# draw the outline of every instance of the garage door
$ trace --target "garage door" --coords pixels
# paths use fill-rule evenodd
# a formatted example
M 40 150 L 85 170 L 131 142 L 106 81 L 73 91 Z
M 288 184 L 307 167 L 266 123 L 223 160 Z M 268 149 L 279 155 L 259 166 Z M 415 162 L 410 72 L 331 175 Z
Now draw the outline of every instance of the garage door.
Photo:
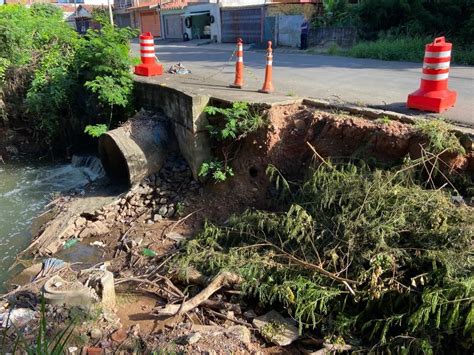
M 156 11 L 149 11 L 145 12 L 141 12 L 140 15 L 141 25 L 141 29 L 142 33 L 146 32 L 150 32 L 153 36 L 158 37 L 161 35 L 160 30 L 160 19 L 159 14 L 156 13 Z
M 164 26 L 165 38 L 169 38 L 173 39 L 182 38 L 183 36 L 184 29 L 182 23 L 182 19 L 181 15 L 167 15 L 163 16 Z
M 233 43 L 240 37 L 244 40 L 244 43 L 258 43 L 262 42 L 263 22 L 263 8 L 259 8 L 257 9 L 223 9 L 221 13 L 222 33 L 222 42 Z

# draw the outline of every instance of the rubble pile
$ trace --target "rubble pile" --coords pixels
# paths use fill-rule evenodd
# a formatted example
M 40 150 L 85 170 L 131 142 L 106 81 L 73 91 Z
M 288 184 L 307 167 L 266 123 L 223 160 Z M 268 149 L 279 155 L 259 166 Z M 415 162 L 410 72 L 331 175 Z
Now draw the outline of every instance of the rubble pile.
M 196 193 L 200 188 L 200 184 L 192 179 L 192 173 L 184 159 L 179 156 L 171 156 L 165 163 L 160 172 L 149 177 L 112 203 L 98 210 L 91 214 L 85 213 L 75 219 L 68 229 L 67 237 L 63 242 L 64 246 L 72 239 L 83 240 L 92 237 L 101 237 L 108 234 L 114 225 L 125 225 L 132 226 L 137 223 L 137 219 L 141 217 L 146 219 L 146 224 L 152 224 L 181 214 L 185 204 L 184 200 L 188 193 Z

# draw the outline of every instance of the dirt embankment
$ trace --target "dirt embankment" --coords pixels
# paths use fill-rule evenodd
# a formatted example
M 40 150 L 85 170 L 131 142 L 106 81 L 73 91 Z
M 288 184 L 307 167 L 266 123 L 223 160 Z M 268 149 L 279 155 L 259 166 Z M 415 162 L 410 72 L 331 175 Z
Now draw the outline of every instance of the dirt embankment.
M 265 171 L 271 163 L 287 178 L 300 180 L 318 152 L 322 158 L 341 159 L 353 158 L 381 160 L 388 165 L 398 163 L 406 156 L 416 158 L 421 155 L 426 140 L 418 134 L 414 127 L 397 122 L 376 122 L 339 113 L 324 112 L 301 104 L 272 107 L 268 112 L 269 128 L 245 138 L 230 163 L 236 175 L 224 184 L 209 183 L 202 185 L 192 179 L 192 174 L 186 163 L 179 156 L 169 159 L 162 170 L 112 203 L 95 211 L 71 217 L 59 240 L 54 241 L 56 250 L 60 250 L 68 241 L 79 240 L 78 245 L 91 245 L 101 251 L 103 264 L 114 274 L 117 297 L 117 303 L 114 312 L 119 321 L 110 321 L 110 315 L 101 314 L 78 327 L 71 339 L 75 346 L 88 348 L 130 352 L 138 350 L 148 352 L 161 348 L 168 352 L 249 353 L 300 353 L 302 344 L 285 347 L 276 347 L 267 342 L 252 324 L 252 319 L 265 312 L 259 305 L 242 302 L 238 296 L 240 291 L 228 287 L 185 315 L 168 318 L 158 316 L 159 310 L 168 304 L 180 305 L 200 291 L 210 280 L 201 285 L 189 284 L 170 271 L 173 257 L 182 247 L 182 242 L 199 232 L 206 220 L 224 222 L 232 214 L 251 208 L 279 209 L 271 205 L 269 197 L 274 192 Z M 471 150 L 464 155 L 449 154 L 439 157 L 446 162 L 447 171 L 454 174 L 474 172 L 474 156 Z M 21 289 L 21 294 L 11 293 L 8 297 L 10 304 L 26 304 L 41 286 L 40 282 L 26 291 Z M 66 324 L 72 312 L 50 306 L 46 316 L 53 322 Z M 29 250 L 34 254 L 42 253 L 47 254 L 49 249 L 43 245 L 41 250 Z M 58 201 L 57 209 L 67 209 L 69 203 Z
M 0 157 L 2 157 L 0 160 L 0 164 L 2 163 L 2 159 L 5 163 L 8 161 L 17 159 L 22 158 L 29 158 L 35 156 L 38 152 L 38 145 L 32 141 L 31 136 L 26 130 L 16 130 L 5 128 L 0 126 Z

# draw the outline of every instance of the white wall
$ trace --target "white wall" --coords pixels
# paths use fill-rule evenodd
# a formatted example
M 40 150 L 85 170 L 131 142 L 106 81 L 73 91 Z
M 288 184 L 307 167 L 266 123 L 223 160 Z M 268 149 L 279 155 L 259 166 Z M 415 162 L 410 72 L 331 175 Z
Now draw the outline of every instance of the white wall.
M 240 7 L 244 6 L 259 5 L 265 4 L 267 2 L 264 0 L 220 0 L 219 3 L 221 7 L 235 7 L 240 6 Z
M 108 4 L 107 0 L 84 0 L 84 5 L 106 5 Z M 110 0 L 110 1 L 113 6 L 113 0 Z

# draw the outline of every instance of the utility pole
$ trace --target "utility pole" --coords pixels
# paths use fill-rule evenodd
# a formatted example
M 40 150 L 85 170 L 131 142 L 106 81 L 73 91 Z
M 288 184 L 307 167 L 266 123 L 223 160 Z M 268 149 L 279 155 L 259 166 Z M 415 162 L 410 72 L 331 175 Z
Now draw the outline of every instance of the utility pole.
M 109 15 L 110 23 L 113 27 L 114 26 L 113 15 L 112 11 L 111 2 L 110 0 L 107 0 L 108 6 Z

